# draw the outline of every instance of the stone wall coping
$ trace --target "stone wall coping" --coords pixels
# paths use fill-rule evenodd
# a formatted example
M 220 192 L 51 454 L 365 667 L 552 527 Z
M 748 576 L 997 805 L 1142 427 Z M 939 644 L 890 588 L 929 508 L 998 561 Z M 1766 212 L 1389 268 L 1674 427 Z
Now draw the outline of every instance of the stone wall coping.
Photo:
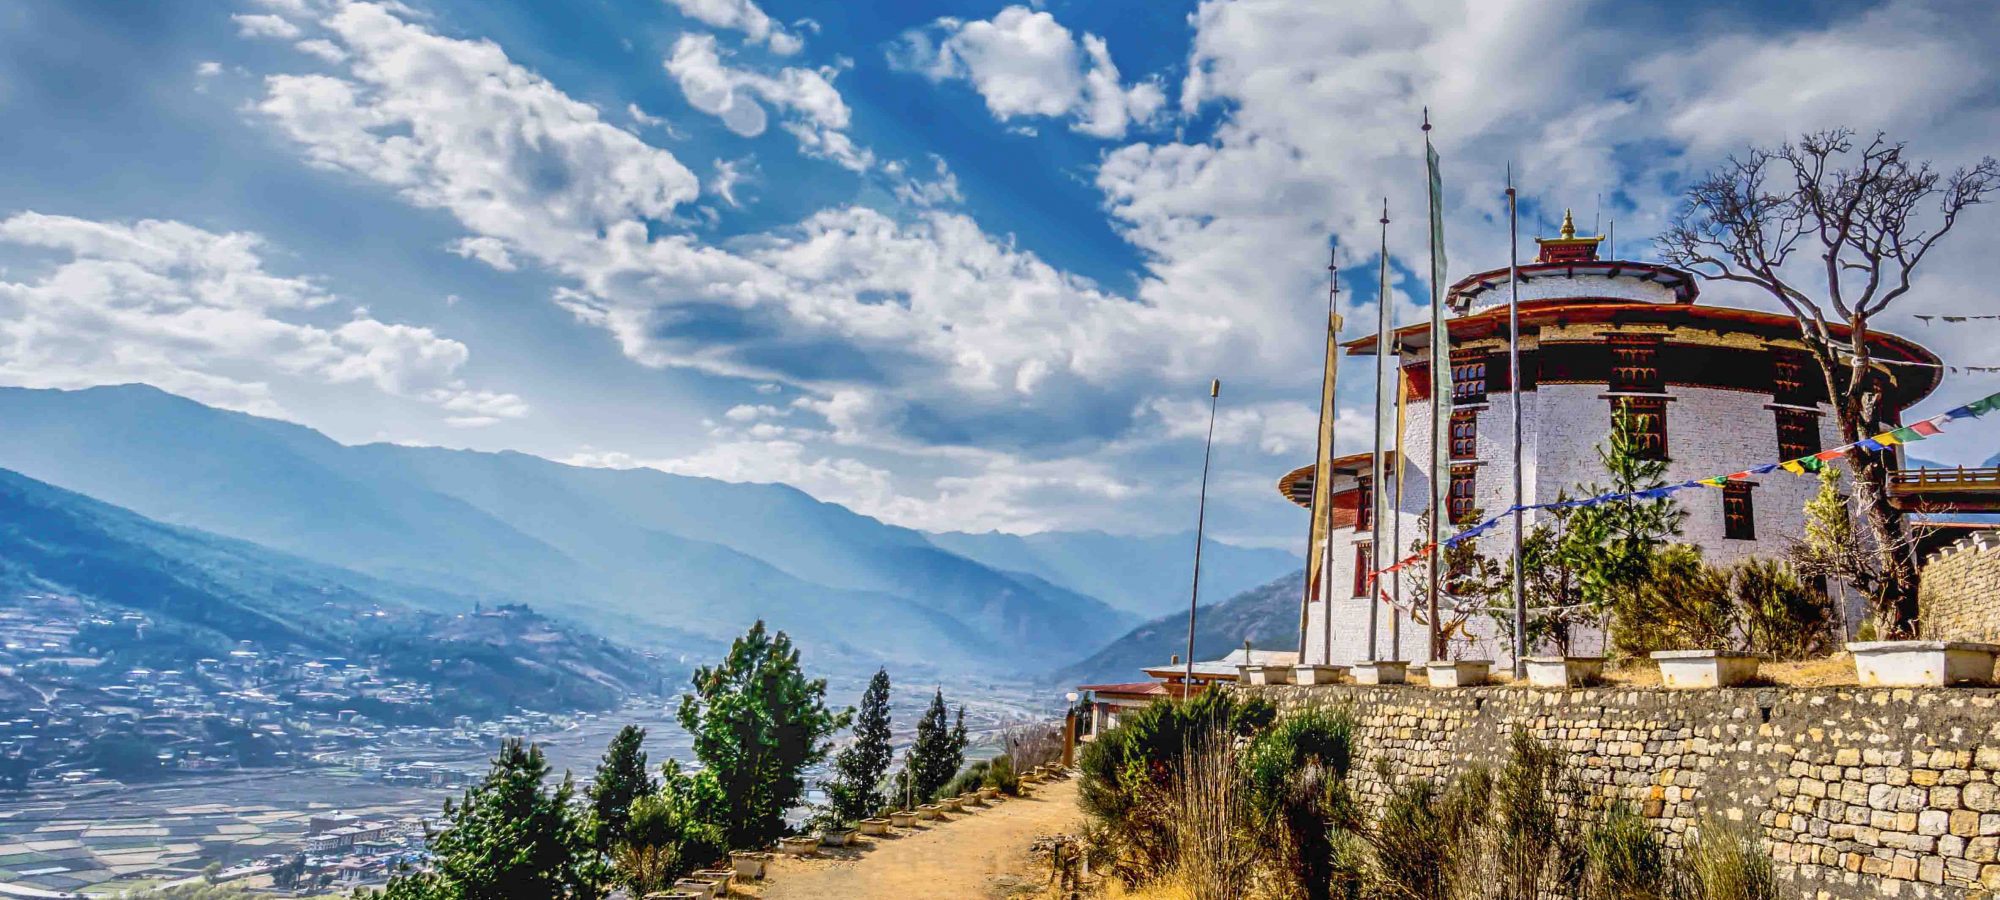
M 1427 667 L 1449 667 L 1461 665 L 1478 665 L 1491 666 L 1494 662 L 1489 659 L 1463 659 L 1459 660 L 1434 660 L 1423 663 Z
M 1970 651 L 2000 654 L 2000 645 L 1976 642 L 1933 640 L 1909 640 L 1901 641 L 1852 642 L 1845 645 L 1850 653 L 1876 653 L 1906 651 Z
M 1649 654 L 1650 658 L 1658 660 L 1665 659 L 1720 659 L 1724 658 L 1743 659 L 1764 659 L 1764 654 L 1745 651 L 1718 649 L 1696 649 L 1692 650 L 1680 650 L 1654 651 Z

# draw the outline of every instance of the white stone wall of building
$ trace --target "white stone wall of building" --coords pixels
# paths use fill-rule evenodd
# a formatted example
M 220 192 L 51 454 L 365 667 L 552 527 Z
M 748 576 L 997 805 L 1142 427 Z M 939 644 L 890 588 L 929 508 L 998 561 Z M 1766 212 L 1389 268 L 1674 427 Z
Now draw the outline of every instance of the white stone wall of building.
M 1769 394 L 1709 388 L 1669 385 L 1667 413 L 1670 482 L 1724 475 L 1778 460 L 1776 410 Z M 1547 384 L 1523 394 L 1524 490 L 1531 503 L 1550 502 L 1567 486 L 1609 483 L 1595 449 L 1611 432 L 1611 404 L 1603 384 Z M 1702 547 L 1707 560 L 1722 565 L 1753 556 L 1781 559 L 1804 532 L 1804 506 L 1818 491 L 1818 478 L 1779 471 L 1752 477 L 1756 540 L 1725 539 L 1722 491 L 1705 488 L 1682 491 L 1673 496 L 1686 512 L 1681 541 Z M 1332 537 L 1332 556 L 1323 596 L 1308 616 L 1307 660 L 1325 659 L 1322 617 L 1329 602 L 1333 610 L 1331 662 L 1344 665 L 1369 658 L 1366 640 L 1367 599 L 1352 598 L 1355 541 L 1373 539 L 1374 535 L 1341 528 Z M 1511 505 L 1510 457 L 1511 395 L 1496 392 L 1479 412 L 1476 504 L 1490 516 Z M 1401 552 L 1384 553 L 1385 562 L 1400 558 L 1418 538 L 1418 516 L 1428 507 L 1429 402 L 1409 403 L 1403 439 L 1409 462 L 1405 475 Z M 1504 644 L 1484 617 L 1473 617 L 1472 646 L 1455 652 L 1506 660 Z M 1404 621 L 1401 658 L 1425 658 L 1425 625 Z M 1511 550 L 1511 533 L 1503 524 L 1481 542 L 1484 552 L 1503 560 Z M 1829 412 L 1821 406 L 1821 446 L 1839 445 L 1839 432 Z M 1391 609 L 1383 606 L 1378 619 L 1379 656 L 1390 659 L 1388 632 Z M 1375 532 L 1388 539 L 1388 521 Z
M 1550 299 L 1566 299 L 1586 297 L 1661 303 L 1676 302 L 1674 289 L 1667 284 L 1630 277 L 1611 278 L 1602 275 L 1580 274 L 1573 277 L 1535 276 L 1530 272 L 1520 284 L 1519 298 L 1522 303 Z M 1509 291 L 1503 280 L 1501 284 L 1476 296 L 1473 309 L 1482 310 L 1506 305 L 1509 299 Z

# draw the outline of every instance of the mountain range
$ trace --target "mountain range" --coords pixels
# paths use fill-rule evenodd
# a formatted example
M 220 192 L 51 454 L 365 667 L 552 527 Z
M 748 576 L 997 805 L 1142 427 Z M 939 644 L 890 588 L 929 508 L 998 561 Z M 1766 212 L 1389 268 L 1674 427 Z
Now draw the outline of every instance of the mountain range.
M 1198 610 L 1194 643 L 1196 660 L 1214 660 L 1250 641 L 1255 648 L 1282 650 L 1296 649 L 1299 607 L 1304 587 L 1304 573 L 1301 569 Z M 1127 682 L 1137 679 L 1142 668 L 1167 664 L 1173 656 L 1185 654 L 1188 621 L 1184 611 L 1165 615 L 1137 626 L 1083 660 L 1055 671 L 1048 681 L 1065 686 L 1090 683 Z
M 1122 539 L 1100 534 L 930 535 L 875 520 L 784 485 L 732 483 L 647 470 L 579 468 L 528 455 L 375 444 L 346 446 L 304 426 L 212 408 L 144 385 L 77 390 L 0 389 L 0 466 L 163 523 L 251 544 L 300 561 L 351 571 L 415 602 L 524 603 L 634 645 L 671 653 L 704 652 L 761 617 L 792 634 L 822 664 L 869 667 L 885 661 L 921 669 L 1036 673 L 1076 660 L 1140 617 L 1174 602 L 1192 539 Z M 1211 542 L 1204 558 L 1204 591 L 1225 595 L 1297 565 L 1290 555 Z
M 394 584 L 269 550 L 254 544 L 161 523 L 9 471 L 0 470 L 0 593 L 16 604 L 47 593 L 86 601 L 93 615 L 80 626 L 76 642 L 111 659 L 116 672 L 135 665 L 188 670 L 198 658 L 224 658 L 242 642 L 271 651 L 380 660 L 388 672 L 420 679 L 433 690 L 431 702 L 409 710 L 447 720 L 455 714 L 497 714 L 517 708 L 609 707 L 631 692 L 652 689 L 664 674 L 661 667 L 626 647 L 555 626 L 530 610 L 514 606 L 473 613 L 463 598 Z M 137 628 L 120 619 L 121 613 L 140 613 L 146 624 Z

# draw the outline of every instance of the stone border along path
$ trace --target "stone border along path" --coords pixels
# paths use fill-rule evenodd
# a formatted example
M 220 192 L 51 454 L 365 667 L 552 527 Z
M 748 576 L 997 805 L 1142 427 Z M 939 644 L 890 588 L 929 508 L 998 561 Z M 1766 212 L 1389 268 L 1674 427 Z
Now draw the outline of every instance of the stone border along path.
M 854 847 L 822 848 L 811 858 L 779 857 L 771 861 L 763 881 L 735 884 L 731 896 L 779 900 L 840 900 L 844 898 L 995 898 L 1035 892 L 1047 882 L 1046 864 L 1031 859 L 1029 849 L 1037 836 L 1080 830 L 1083 818 L 1076 802 L 1077 778 L 1073 775 L 1062 780 L 1027 786 L 1028 796 L 1008 797 L 973 812 L 945 813 L 942 818 L 878 837 L 857 836 Z

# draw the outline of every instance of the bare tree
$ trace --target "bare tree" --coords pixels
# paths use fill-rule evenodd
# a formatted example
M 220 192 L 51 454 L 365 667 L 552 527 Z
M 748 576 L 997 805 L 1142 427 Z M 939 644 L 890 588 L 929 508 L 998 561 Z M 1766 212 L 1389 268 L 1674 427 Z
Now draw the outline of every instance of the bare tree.
M 2000 167 L 1991 156 L 1947 175 L 1906 155 L 1906 146 L 1879 133 L 1864 147 L 1858 147 L 1851 130 L 1839 129 L 1804 135 L 1798 143 L 1736 155 L 1689 187 L 1682 208 L 1656 244 L 1666 261 L 1710 279 L 1753 284 L 1773 296 L 1796 320 L 1805 349 L 1818 362 L 1844 444 L 1868 437 L 1885 424 L 1884 395 L 1894 379 L 1870 354 L 1871 321 L 1911 289 L 1914 271 L 1968 210 L 2000 188 Z M 1885 638 L 1914 636 L 1917 623 L 1917 576 L 1913 562 L 1899 551 L 1908 545 L 1907 526 L 1887 496 L 1891 459 L 1887 452 L 1853 449 L 1846 454 L 1855 482 L 1856 500 L 1873 539 L 1876 571 L 1868 594 L 1879 631 Z

